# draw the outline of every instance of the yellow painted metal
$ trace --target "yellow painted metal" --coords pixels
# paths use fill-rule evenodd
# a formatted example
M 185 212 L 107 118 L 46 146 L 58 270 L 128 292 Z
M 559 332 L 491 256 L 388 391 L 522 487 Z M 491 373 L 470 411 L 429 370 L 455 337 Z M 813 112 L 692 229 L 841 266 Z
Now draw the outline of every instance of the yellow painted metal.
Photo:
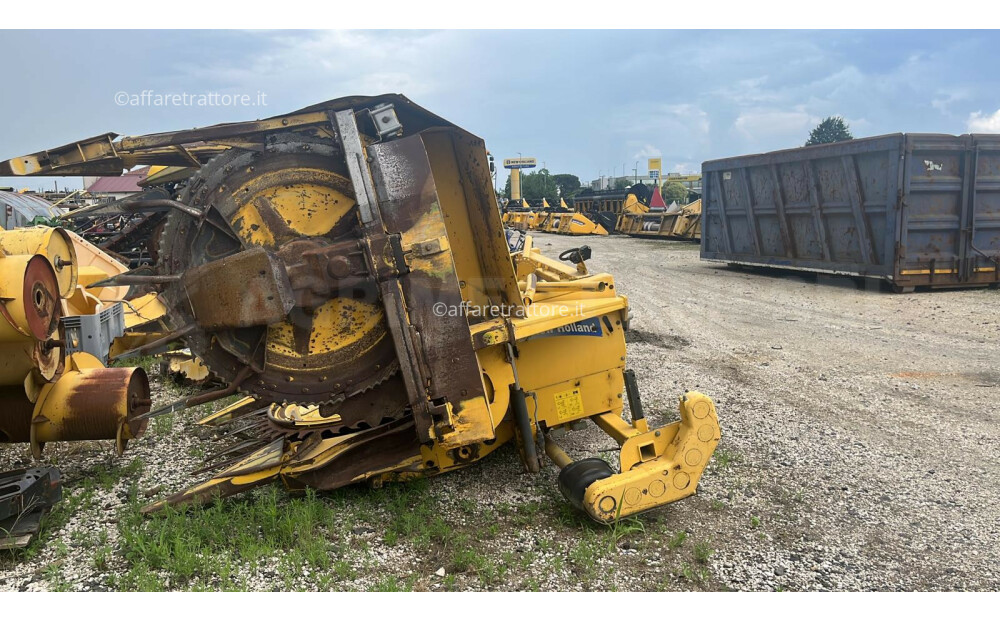
M 587 487 L 584 498 L 585 508 L 590 516 L 601 521 L 609 521 L 641 512 L 694 494 L 701 476 L 720 439 L 720 427 L 714 404 L 706 395 L 689 391 L 680 401 L 680 420 L 663 428 L 632 435 L 621 446 L 621 473 L 596 481 Z
M 52 266 L 59 283 L 59 295 L 64 296 L 70 295 L 77 284 L 78 271 L 77 264 L 77 257 L 70 233 L 64 229 L 45 226 L 17 228 L 0 232 L 0 253 L 8 255 L 44 255 Z
M 0 390 L 0 441 L 30 442 L 34 457 L 39 459 L 43 445 L 51 441 L 104 439 L 115 440 L 118 451 L 122 451 L 129 440 L 141 434 L 146 424 L 130 420 L 130 414 L 149 410 L 149 388 L 145 373 L 141 368 L 105 368 L 97 358 L 83 352 L 66 355 L 58 338 L 58 319 L 68 314 L 84 314 L 100 310 L 104 301 L 83 289 L 86 283 L 98 277 L 90 271 L 97 268 L 101 279 L 125 269 L 109 271 L 95 267 L 95 257 L 106 256 L 87 242 L 60 228 L 35 227 L 0 232 Z
M 535 230 L 559 234 L 576 235 L 609 235 L 608 231 L 599 224 L 595 223 L 583 214 L 567 210 L 566 212 L 554 211 L 547 212 L 543 211 L 537 212 L 529 211 L 509 212 L 505 214 L 505 223 L 514 228 L 521 230 Z
M 211 377 L 211 373 L 207 366 L 189 350 L 168 352 L 161 355 L 161 374 L 165 374 L 188 381 L 198 383 L 206 381 Z
M 3 405 L 0 415 L 0 441 L 7 442 L 29 443 L 34 457 L 40 458 L 45 444 L 54 441 L 114 440 L 119 454 L 124 451 L 128 441 L 142 435 L 147 423 L 133 418 L 149 409 L 149 381 L 141 368 L 104 368 L 97 358 L 85 353 L 75 353 L 67 356 L 64 369 L 56 380 L 42 383 L 34 397 L 14 387 L 0 388 L 0 401 Z
M 700 240 L 701 226 L 701 199 L 697 200 L 677 210 L 672 211 L 652 212 L 633 195 L 629 195 L 622 214 L 618 216 L 617 230 L 622 233 L 638 237 L 689 240 Z
M 239 412 L 248 408 L 257 406 L 257 402 L 253 397 L 247 396 L 241 398 L 217 411 L 199 420 L 198 424 L 206 426 L 217 426 L 231 421 Z
M 19 342 L 35 339 L 44 339 L 53 332 L 48 329 L 43 333 L 38 330 L 42 327 L 37 319 L 45 318 L 35 306 L 35 301 L 43 302 L 42 296 L 58 294 L 55 289 L 58 285 L 53 271 L 45 258 L 30 254 L 0 255 L 0 305 L 2 309 L 0 320 L 0 342 Z M 38 275 L 33 275 L 29 272 L 38 270 Z
M 510 174 L 511 188 L 511 201 L 521 201 L 521 187 L 520 170 L 515 168 L 511 170 Z
M 264 364 L 289 369 L 288 377 L 304 355 L 342 354 L 362 341 L 359 333 L 389 335 L 382 318 L 393 313 L 392 334 L 396 341 L 399 366 L 404 371 L 409 406 L 389 421 L 367 430 L 311 432 L 331 422 L 317 407 L 240 400 L 201 422 L 212 426 L 266 407 L 269 429 L 286 428 L 287 432 L 170 501 L 203 500 L 218 492 L 227 494 L 278 478 L 294 489 L 315 483 L 323 489 L 366 479 L 373 483 L 439 474 L 473 463 L 509 441 L 519 441 L 529 470 L 537 470 L 534 447 L 544 434 L 574 430 L 590 419 L 620 444 L 622 471 L 587 487 L 585 502 L 592 517 L 604 520 L 650 508 L 692 493 L 720 435 L 714 407 L 708 398 L 691 392 L 681 404 L 681 421 L 652 431 L 644 420 L 624 421 L 628 300 L 619 294 L 613 276 L 543 256 L 527 236 L 524 250 L 512 256 L 505 243 L 483 141 L 448 124 L 435 122 L 397 141 L 378 143 L 362 137 L 359 178 L 375 182 L 374 206 L 398 217 L 401 198 L 413 200 L 411 220 L 396 219 L 402 258 L 411 278 L 387 280 L 383 300 L 399 293 L 391 312 L 368 302 L 334 299 L 311 314 L 312 334 L 305 353 L 293 349 L 289 320 L 268 327 Z M 235 200 L 230 222 L 247 243 L 279 252 L 291 239 L 326 235 L 339 226 L 357 226 L 358 210 L 350 180 L 329 170 L 305 168 L 254 172 L 242 187 L 227 188 Z M 193 167 L 210 155 L 235 146 L 254 148 L 254 136 L 278 130 L 331 138 L 329 106 L 261 121 L 115 140 L 112 133 L 5 164 L 27 174 L 73 170 L 83 162 L 134 163 Z M 503 216 L 506 224 L 570 235 L 609 234 L 602 226 L 566 208 L 544 213 L 528 210 L 516 186 L 512 203 L 523 209 Z M 435 322 L 421 306 L 441 298 L 490 312 L 470 315 L 449 334 L 434 333 Z M 411 154 L 427 177 L 401 190 L 393 185 L 391 164 Z M 438 385 L 451 377 L 434 376 L 450 365 L 461 378 L 450 391 Z M 516 420 L 511 396 L 527 398 L 527 419 Z M 267 201 L 283 221 L 267 221 L 260 201 Z M 381 193 L 412 191 L 380 206 Z M 547 448 L 560 466 L 568 466 L 568 456 Z M 413 116 L 399 114 L 409 128 Z

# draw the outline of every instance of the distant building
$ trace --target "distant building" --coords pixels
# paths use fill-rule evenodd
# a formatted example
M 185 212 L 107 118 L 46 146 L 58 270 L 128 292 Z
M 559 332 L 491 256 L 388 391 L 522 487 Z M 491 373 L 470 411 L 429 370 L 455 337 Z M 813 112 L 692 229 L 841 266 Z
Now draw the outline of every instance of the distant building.
M 590 182 L 591 189 L 595 191 L 602 191 L 616 188 L 616 184 L 619 180 L 623 180 L 627 185 L 631 185 L 637 182 L 641 182 L 647 185 L 651 185 L 656 183 L 652 177 L 647 174 L 638 176 L 632 175 L 613 177 L 601 177 Z M 701 194 L 701 175 L 697 173 L 689 174 L 669 173 L 662 177 L 659 181 L 661 185 L 670 182 L 677 182 L 681 183 L 691 191 Z
M 92 197 L 92 202 L 96 203 L 111 202 L 142 191 L 139 185 L 148 175 L 150 167 L 145 166 L 125 173 L 120 176 L 94 177 L 84 177 L 84 187 Z
M 65 210 L 54 207 L 51 203 L 36 196 L 5 191 L 0 191 L 0 227 L 7 230 L 20 227 L 29 226 L 38 218 L 49 220 L 65 212 Z

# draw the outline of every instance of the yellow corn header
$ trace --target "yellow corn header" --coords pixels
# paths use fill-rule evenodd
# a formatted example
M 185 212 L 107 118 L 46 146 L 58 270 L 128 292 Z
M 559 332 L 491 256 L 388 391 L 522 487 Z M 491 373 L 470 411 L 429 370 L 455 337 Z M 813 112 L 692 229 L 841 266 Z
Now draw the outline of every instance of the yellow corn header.
M 362 481 L 377 483 L 435 475 L 471 465 L 509 441 L 517 444 L 526 471 L 539 472 L 546 456 L 560 469 L 559 486 L 568 500 L 599 521 L 609 521 L 692 495 L 721 435 L 715 408 L 709 397 L 692 391 L 678 396 L 679 420 L 658 426 L 648 423 L 625 352 L 630 310 L 612 275 L 588 271 L 589 247 L 574 248 L 555 259 L 543 256 L 526 235 L 523 248 L 513 253 L 506 241 L 483 140 L 397 95 L 340 98 L 269 119 L 117 139 L 109 134 L 0 163 L 0 174 L 84 174 L 139 165 L 198 166 L 197 172 L 168 200 L 153 194 L 134 196 L 118 208 L 167 211 L 156 268 L 118 274 L 90 286 L 135 285 L 156 293 L 163 335 L 136 348 L 140 353 L 173 343 L 187 347 L 223 383 L 128 420 L 136 422 L 241 393 L 242 400 L 202 420 L 203 425 L 225 427 L 235 439 L 207 457 L 204 480 L 149 507 L 208 500 L 280 479 L 290 489 L 331 489 Z M 563 436 L 593 423 L 620 445 L 616 466 L 598 457 L 572 459 L 559 444 Z M 608 234 L 580 214 L 554 209 L 531 225 L 569 234 Z M 42 268 L 47 290 L 58 291 L 55 274 Z

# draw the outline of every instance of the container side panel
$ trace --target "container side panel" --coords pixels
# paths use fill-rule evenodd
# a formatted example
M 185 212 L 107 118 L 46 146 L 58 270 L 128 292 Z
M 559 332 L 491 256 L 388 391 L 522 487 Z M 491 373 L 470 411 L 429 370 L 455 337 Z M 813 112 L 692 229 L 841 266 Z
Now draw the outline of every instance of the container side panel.
M 843 162 L 839 157 L 817 159 L 813 163 L 820 202 L 820 214 L 826 228 L 826 236 L 831 260 L 837 263 L 862 263 L 863 259 L 861 252 L 858 232 L 849 195 Z M 857 271 L 862 272 L 868 271 L 862 265 Z
M 705 206 L 702 257 L 709 259 L 891 278 L 895 264 L 899 183 L 903 133 L 831 144 L 704 162 L 703 167 Z
M 909 145 L 906 166 L 909 181 L 905 200 L 905 234 L 904 251 L 900 263 L 900 274 L 905 275 L 919 275 L 940 276 L 957 275 L 961 256 L 961 237 L 963 210 L 963 180 L 965 176 L 964 163 L 966 159 L 966 151 L 962 137 L 952 137 L 949 141 L 936 136 L 923 139 L 919 136 L 912 136 Z
M 1000 281 L 1000 136 L 974 136 L 977 153 L 976 180 L 972 213 L 972 242 L 970 247 L 975 278 L 987 281 Z
M 797 256 L 802 259 L 815 260 L 823 260 L 824 256 L 822 244 L 814 215 L 807 167 L 807 162 L 801 161 L 778 165 L 780 189 L 784 197 L 785 210 Z
M 894 243 L 887 239 L 895 236 L 895 230 L 886 230 L 895 220 L 895 201 L 897 166 L 893 164 L 899 160 L 895 153 L 883 153 L 861 153 L 853 158 L 860 190 L 864 220 L 876 262 L 887 270 L 892 268 L 893 264 Z
M 769 168 L 758 166 L 748 168 L 748 174 L 754 211 L 757 221 L 761 244 L 761 252 L 763 256 L 783 256 L 787 254 L 787 250 L 783 237 L 782 227 L 783 223 L 780 219 L 774 184 Z
M 729 223 L 732 247 L 734 253 L 753 256 L 755 254 L 751 228 L 747 215 L 747 207 L 746 198 L 741 190 L 739 171 L 723 171 L 720 178 L 722 191 L 720 207 L 725 210 L 725 216 Z

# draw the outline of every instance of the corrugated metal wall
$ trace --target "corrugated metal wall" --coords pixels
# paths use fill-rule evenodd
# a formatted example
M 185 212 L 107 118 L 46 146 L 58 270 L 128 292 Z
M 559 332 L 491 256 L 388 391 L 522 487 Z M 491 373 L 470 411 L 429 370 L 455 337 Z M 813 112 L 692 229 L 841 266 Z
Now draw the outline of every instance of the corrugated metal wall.
M 899 286 L 983 284 L 1000 280 L 1000 136 L 896 134 L 831 144 L 713 161 L 703 163 L 704 195 L 702 259 L 859 275 L 885 279 Z

